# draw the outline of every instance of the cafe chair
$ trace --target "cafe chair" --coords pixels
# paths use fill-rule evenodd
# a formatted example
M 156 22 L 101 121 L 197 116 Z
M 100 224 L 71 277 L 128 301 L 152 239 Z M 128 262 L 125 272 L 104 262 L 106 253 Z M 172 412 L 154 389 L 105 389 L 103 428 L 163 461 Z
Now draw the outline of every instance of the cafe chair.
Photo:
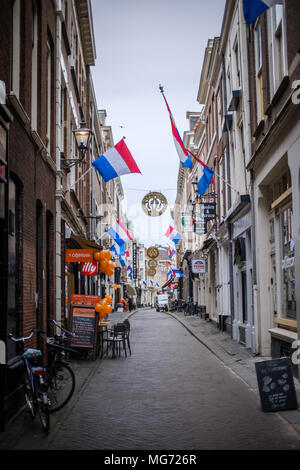
M 123 348 L 126 358 L 127 356 L 127 342 L 126 335 L 127 329 L 124 324 L 117 324 L 112 326 L 112 327 L 104 341 L 107 342 L 106 355 L 108 356 L 109 347 L 111 349 L 113 358 L 120 357 L 121 355 L 121 351 Z
M 131 352 L 130 339 L 130 323 L 128 319 L 126 319 L 123 321 L 123 325 L 124 324 L 126 328 L 126 332 L 125 334 L 126 342 L 131 356 Z

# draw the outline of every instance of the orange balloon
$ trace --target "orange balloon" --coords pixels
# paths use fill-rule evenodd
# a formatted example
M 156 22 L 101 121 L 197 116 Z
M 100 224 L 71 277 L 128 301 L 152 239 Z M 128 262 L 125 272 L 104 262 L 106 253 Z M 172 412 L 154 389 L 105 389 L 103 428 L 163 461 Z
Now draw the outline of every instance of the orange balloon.
M 111 304 L 113 299 L 112 298 L 109 294 L 107 298 L 107 303 L 110 304 Z
M 102 250 L 100 253 L 100 260 L 102 261 L 107 260 L 108 262 L 111 258 L 111 254 L 109 250 Z
M 101 311 L 99 315 L 100 315 L 100 319 L 102 320 L 106 315 L 107 314 L 103 311 Z
M 114 263 L 110 260 L 108 261 L 108 265 L 110 269 L 114 269 L 115 267 Z
M 104 273 L 106 273 L 107 267 L 108 269 L 109 263 L 108 265 L 109 261 L 107 260 L 101 260 L 100 265 L 100 271 Z
M 94 253 L 94 259 L 97 261 L 101 261 L 101 254 L 102 252 L 101 251 L 99 252 Z
M 102 259 L 105 260 L 109 260 L 107 261 L 111 260 L 111 252 L 108 250 L 103 250 L 102 253 Z
M 104 273 L 108 276 L 112 276 L 114 273 L 114 271 L 112 270 L 108 270 Z
M 102 307 L 101 303 L 96 303 L 95 306 L 95 311 L 99 313 L 101 312 Z
M 102 299 L 101 301 L 100 299 L 100 305 L 103 306 L 103 305 L 107 305 L 107 300 L 106 299 Z

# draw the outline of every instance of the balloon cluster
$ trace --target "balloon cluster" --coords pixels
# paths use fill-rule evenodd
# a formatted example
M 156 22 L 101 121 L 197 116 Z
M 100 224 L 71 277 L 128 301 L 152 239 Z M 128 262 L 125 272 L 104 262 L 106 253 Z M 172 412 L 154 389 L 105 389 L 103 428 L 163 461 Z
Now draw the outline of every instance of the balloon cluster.
M 94 259 L 100 263 L 100 272 L 104 273 L 109 276 L 112 276 L 114 272 L 115 266 L 113 262 L 111 260 L 111 254 L 109 250 L 103 250 L 94 254 Z
M 112 312 L 112 305 L 111 307 L 112 301 L 112 297 L 108 294 L 106 294 L 104 299 L 100 300 L 101 301 L 95 304 L 95 309 L 97 313 L 98 311 L 101 320 L 105 317 L 110 313 Z
M 113 284 L 113 287 L 116 292 L 117 288 L 118 290 L 120 286 L 116 284 Z

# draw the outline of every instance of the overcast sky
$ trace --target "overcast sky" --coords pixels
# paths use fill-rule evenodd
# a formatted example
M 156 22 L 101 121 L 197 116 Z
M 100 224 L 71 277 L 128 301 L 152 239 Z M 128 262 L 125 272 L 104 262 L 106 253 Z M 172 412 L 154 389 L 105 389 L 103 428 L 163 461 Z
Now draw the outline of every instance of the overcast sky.
M 107 125 L 111 125 L 115 144 L 125 135 L 126 143 L 143 174 L 121 176 L 125 197 L 123 207 L 135 226 L 135 235 L 148 246 L 154 243 L 164 243 L 168 240 L 163 236 L 172 220 L 168 209 L 163 216 L 154 218 L 146 216 L 141 210 L 141 199 L 151 190 L 161 191 L 168 199 L 169 207 L 173 207 L 175 199 L 179 161 L 173 141 L 168 113 L 159 89 L 159 84 L 163 84 L 166 97 L 181 137 L 188 126 L 186 111 L 200 111 L 201 107 L 196 100 L 205 48 L 209 39 L 220 35 L 225 4 L 224 0 L 92 0 L 92 6 L 97 59 L 92 71 L 98 107 L 107 111 Z

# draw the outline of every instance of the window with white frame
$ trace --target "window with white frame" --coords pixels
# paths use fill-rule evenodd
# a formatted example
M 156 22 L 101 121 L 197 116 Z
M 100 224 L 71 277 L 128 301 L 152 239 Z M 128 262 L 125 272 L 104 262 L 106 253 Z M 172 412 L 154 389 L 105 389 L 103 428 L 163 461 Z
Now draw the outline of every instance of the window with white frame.
M 234 87 L 238 90 L 241 86 L 240 67 L 239 52 L 239 46 L 237 38 L 236 38 L 233 49 L 234 63 L 234 69 L 235 71 L 233 79 L 234 79 Z
M 262 120 L 264 116 L 263 97 L 263 87 L 262 64 L 262 37 L 261 24 L 262 23 L 258 22 L 255 28 L 255 65 L 256 87 L 256 92 L 257 114 L 257 124 Z
M 218 134 L 218 138 L 220 141 L 222 134 L 222 115 L 221 96 L 221 92 L 219 87 L 216 98 L 217 106 L 217 120 Z
M 271 96 L 273 96 L 278 88 L 282 80 L 287 73 L 286 53 L 284 53 L 285 47 L 285 33 L 284 28 L 285 28 L 283 19 L 284 15 L 284 5 L 276 5 L 269 9 L 267 18 L 268 24 L 268 41 L 269 53 L 270 81 Z

